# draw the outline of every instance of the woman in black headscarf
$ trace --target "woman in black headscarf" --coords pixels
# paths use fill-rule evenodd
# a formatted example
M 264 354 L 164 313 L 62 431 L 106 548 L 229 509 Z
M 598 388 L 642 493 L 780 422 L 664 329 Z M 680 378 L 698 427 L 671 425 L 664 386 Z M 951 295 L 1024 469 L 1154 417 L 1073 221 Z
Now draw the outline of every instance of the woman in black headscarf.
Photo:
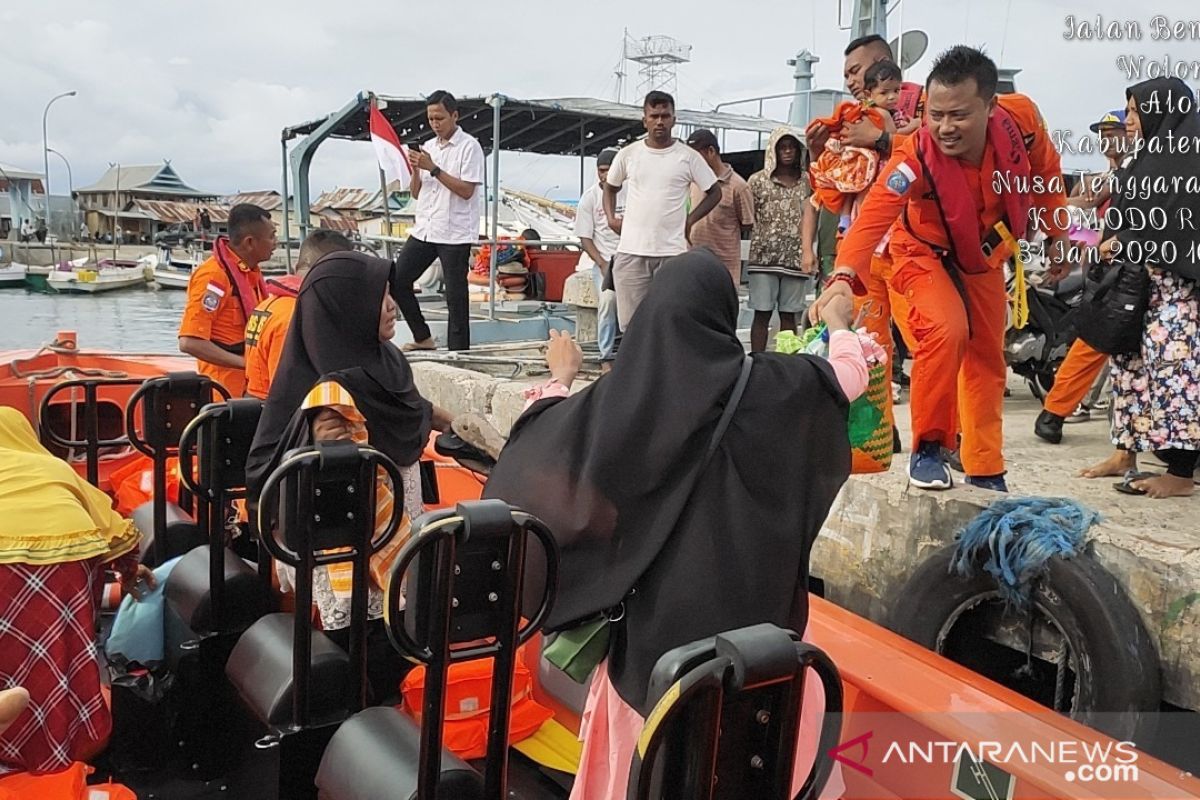
M 1102 246 L 1102 251 L 1122 261 L 1145 265 L 1150 278 L 1149 306 L 1139 353 L 1113 356 L 1113 439 L 1119 450 L 1106 461 L 1084 472 L 1087 477 L 1127 474 L 1127 480 L 1117 487 L 1125 492 L 1159 498 L 1192 495 L 1200 448 L 1200 291 L 1200 193 L 1185 184 L 1200 174 L 1200 117 L 1192 90 L 1178 78 L 1161 78 L 1138 83 L 1128 89 L 1126 126 L 1137 141 L 1134 158 L 1125 169 L 1114 193 L 1114 207 L 1119 214 L 1118 233 Z M 1156 451 L 1168 466 L 1166 476 L 1136 472 L 1137 452 Z
M 652 668 L 663 654 L 678 646 L 751 624 L 769 622 L 803 633 L 807 623 L 808 552 L 850 468 L 846 398 L 831 363 L 817 357 L 756 353 L 744 393 L 716 452 L 702 470 L 707 448 L 747 357 L 735 331 L 739 304 L 727 272 L 711 251 L 696 250 L 672 259 L 660 269 L 628 330 L 612 372 L 571 398 L 538 401 L 518 420 L 483 493 L 516 504 L 545 520 L 561 550 L 559 589 L 547 627 L 554 630 L 620 608 L 624 616 L 612 625 L 608 660 L 594 680 L 584 734 L 605 740 L 584 745 L 599 758 L 586 754 L 573 797 L 603 797 L 624 787 L 621 775 L 595 776 L 607 769 L 595 759 L 627 771 L 619 726 L 646 713 L 647 685 Z M 865 388 L 866 366 L 856 336 L 848 331 L 832 336 L 838 348 L 848 336 L 861 366 L 859 393 Z M 849 306 L 829 312 L 837 327 L 848 328 Z M 614 687 L 624 710 L 614 711 L 608 687 Z M 556 342 L 552 340 L 550 362 L 554 370 Z
M 392 342 L 397 310 L 391 295 L 392 263 L 363 253 L 339 252 L 325 256 L 311 270 L 300 289 L 294 315 L 247 462 L 248 496 L 256 500 L 268 475 L 278 466 L 287 451 L 332 438 L 365 441 L 391 458 L 400 467 L 404 486 L 381 489 L 382 502 L 401 502 L 410 520 L 422 513 L 419 459 L 430 432 L 434 408 L 416 389 L 410 365 Z M 369 593 L 368 676 L 378 701 L 396 693 L 401 675 L 401 661 L 391 648 L 382 623 L 382 593 L 373 585 Z M 332 566 L 314 571 L 313 593 L 326 633 L 344 647 L 348 645 L 350 613 L 349 576 L 340 567 Z M 281 584 L 295 583 L 291 569 L 279 565 Z
M 293 319 L 247 462 L 247 477 L 251 496 L 256 498 L 265 480 L 287 450 L 297 446 L 301 434 L 296 413 L 306 395 L 319 379 L 337 373 L 339 382 L 352 393 L 365 418 L 372 446 L 391 457 L 401 468 L 417 463 L 430 431 L 433 406 L 417 392 L 409 363 L 390 340 L 381 340 L 381 319 L 388 311 L 386 300 L 392 278 L 392 262 L 357 252 L 339 252 L 323 257 L 307 276 L 300 290 Z M 390 312 L 394 321 L 395 306 Z

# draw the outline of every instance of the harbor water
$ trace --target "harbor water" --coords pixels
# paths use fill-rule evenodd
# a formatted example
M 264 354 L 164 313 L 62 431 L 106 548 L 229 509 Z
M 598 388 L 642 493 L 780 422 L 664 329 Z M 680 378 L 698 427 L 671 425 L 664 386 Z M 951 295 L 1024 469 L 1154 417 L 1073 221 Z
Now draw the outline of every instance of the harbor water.
M 24 288 L 0 289 L 0 350 L 37 348 L 52 341 L 59 330 L 74 330 L 81 349 L 174 354 L 178 353 L 177 332 L 186 297 L 185 291 L 159 290 L 148 287 L 122 290 L 100 295 L 50 294 L 34 292 Z

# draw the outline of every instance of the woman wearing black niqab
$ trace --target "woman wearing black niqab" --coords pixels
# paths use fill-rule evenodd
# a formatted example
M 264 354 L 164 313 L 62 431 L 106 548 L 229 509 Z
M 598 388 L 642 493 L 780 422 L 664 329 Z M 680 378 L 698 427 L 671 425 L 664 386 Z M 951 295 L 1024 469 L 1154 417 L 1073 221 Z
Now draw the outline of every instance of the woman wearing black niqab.
M 392 282 L 392 262 L 361 253 L 339 252 L 323 257 L 306 277 L 298 296 L 295 312 L 247 462 L 247 478 L 251 496 L 256 498 L 267 477 L 288 450 L 308 443 L 297 412 L 308 391 L 323 378 L 334 377 L 352 394 L 365 419 L 371 444 L 402 467 L 417 463 L 431 429 L 432 406 L 417 390 L 410 365 L 393 343 L 379 341 L 381 300 Z
M 1083 472 L 1088 477 L 1125 474 L 1127 479 L 1116 487 L 1124 492 L 1159 498 L 1191 495 L 1194 491 L 1194 472 L 1200 459 L 1200 250 L 1200 193 L 1186 184 L 1200 174 L 1200 117 L 1193 91 L 1179 78 L 1161 78 L 1138 83 L 1127 90 L 1127 127 L 1139 142 L 1133 159 L 1122 172 L 1111 212 L 1121 217 L 1114 240 L 1118 260 L 1145 265 L 1150 279 L 1149 304 L 1139 353 L 1113 356 L 1113 439 L 1118 451 L 1104 462 Z M 1166 476 L 1137 473 L 1137 452 L 1157 451 L 1168 467 Z
M 254 506 L 265 480 L 289 450 L 310 445 L 318 438 L 349 438 L 366 442 L 392 459 L 400 468 L 404 486 L 380 489 L 381 498 L 394 492 L 394 502 L 401 502 L 410 521 L 422 512 L 418 461 L 431 429 L 432 406 L 417 391 L 409 363 L 390 340 L 394 327 L 396 309 L 390 295 L 392 263 L 360 253 L 340 252 L 325 256 L 313 268 L 302 285 L 277 372 L 274 376 L 247 463 L 248 492 Z M 377 702 L 396 695 L 406 664 L 390 645 L 382 620 L 382 590 L 373 584 L 368 590 L 367 673 Z M 320 567 L 313 573 L 313 595 L 326 635 L 345 649 L 349 643 L 350 601 L 349 576 L 333 574 L 334 567 Z M 317 384 L 332 384 L 324 394 L 337 398 L 326 404 L 306 402 L 306 397 Z M 292 568 L 276 565 L 282 586 L 295 583 Z
M 562 628 L 623 603 L 625 618 L 614 626 L 608 673 L 624 701 L 642 709 L 651 668 L 662 654 L 675 647 L 739 626 L 768 621 L 803 632 L 807 617 L 807 554 L 835 497 L 850 471 L 850 453 L 846 429 L 847 402 L 828 363 L 816 357 L 756 354 L 747 387 L 719 447 L 701 475 L 697 475 L 722 410 L 741 371 L 746 354 L 736 335 L 737 299 L 727 273 L 709 251 L 699 250 L 674 258 L 660 270 L 629 328 L 612 372 L 572 398 L 537 402 L 519 419 L 485 489 L 485 496 L 507 499 L 545 520 L 561 549 L 560 586 L 548 627 Z
M 620 606 L 624 616 L 612 624 L 608 658 L 594 677 L 585 715 L 584 756 L 571 798 L 623 798 L 630 755 L 646 709 L 648 679 L 657 660 L 670 649 L 732 629 L 767 621 L 803 634 L 806 626 L 809 551 L 850 468 L 846 399 L 831 364 L 817 357 L 756 353 L 745 390 L 715 453 L 701 471 L 710 441 L 747 356 L 736 334 L 738 302 L 726 269 L 709 250 L 695 250 L 672 259 L 660 269 L 628 329 L 612 371 L 575 396 L 537 401 L 517 422 L 483 493 L 519 505 L 546 522 L 560 548 L 559 590 L 547 626 L 558 630 Z M 866 386 L 866 366 L 855 338 L 862 379 L 858 391 Z

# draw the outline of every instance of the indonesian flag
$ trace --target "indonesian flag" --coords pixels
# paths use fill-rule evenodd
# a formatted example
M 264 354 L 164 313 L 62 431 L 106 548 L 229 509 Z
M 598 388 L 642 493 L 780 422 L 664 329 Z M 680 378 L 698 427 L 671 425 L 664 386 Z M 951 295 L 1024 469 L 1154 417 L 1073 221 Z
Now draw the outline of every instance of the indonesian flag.
M 378 163 L 388 183 L 399 181 L 401 190 L 407 190 L 410 184 L 411 170 L 407 157 L 407 152 L 401 143 L 395 130 L 378 109 L 373 100 L 369 110 L 369 127 L 370 135 L 376 154 Z

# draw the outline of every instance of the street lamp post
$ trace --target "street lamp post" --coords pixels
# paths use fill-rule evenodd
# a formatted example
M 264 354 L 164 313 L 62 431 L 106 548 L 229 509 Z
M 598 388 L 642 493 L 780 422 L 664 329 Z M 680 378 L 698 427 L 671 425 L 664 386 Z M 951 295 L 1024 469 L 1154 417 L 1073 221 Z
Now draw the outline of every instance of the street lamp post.
M 113 250 L 113 256 L 114 262 L 118 257 L 118 244 L 117 233 L 119 221 L 119 215 L 121 206 L 120 201 L 120 176 L 121 166 L 119 162 L 110 162 L 108 166 L 116 168 L 116 182 L 114 212 L 113 220 L 111 226 L 111 231 Z
M 48 157 L 49 153 L 47 131 L 47 119 L 49 110 L 52 104 L 61 98 L 74 96 L 78 93 L 74 90 L 61 93 L 51 98 L 44 108 L 42 124 L 43 134 L 44 180 L 46 224 L 48 229 L 51 223 L 50 206 L 50 179 L 48 165 Z
M 66 167 L 68 173 L 69 195 L 72 201 L 72 208 L 74 208 L 74 203 L 73 196 L 74 192 L 73 185 L 73 173 L 68 159 L 59 151 L 52 148 L 48 148 L 48 152 L 55 154 L 61 159 Z M 76 224 L 78 220 L 73 213 L 71 222 L 72 226 L 71 237 L 73 240 L 77 235 L 77 229 Z M 47 199 L 47 208 L 49 208 L 49 199 Z
M 562 187 L 556 184 L 546 189 L 542 196 L 547 199 L 551 199 L 549 193 Z

